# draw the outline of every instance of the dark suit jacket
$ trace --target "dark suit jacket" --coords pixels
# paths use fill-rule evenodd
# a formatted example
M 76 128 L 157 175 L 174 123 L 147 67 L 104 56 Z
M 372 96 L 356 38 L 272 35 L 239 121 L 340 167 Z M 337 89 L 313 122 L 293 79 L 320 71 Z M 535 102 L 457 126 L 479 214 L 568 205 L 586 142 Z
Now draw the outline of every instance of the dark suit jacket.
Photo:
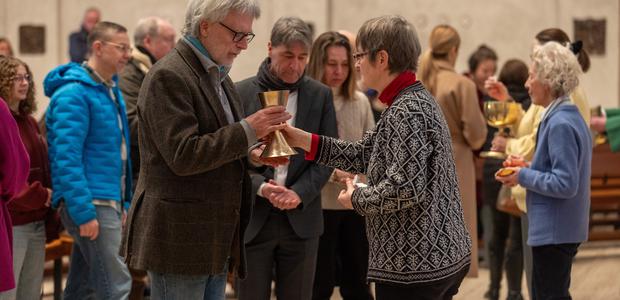
M 217 274 L 223 272 L 227 257 L 231 256 L 230 269 L 238 271 L 241 278 L 245 275 L 244 247 L 242 236 L 251 213 L 251 182 L 246 168 L 247 140 L 243 127 L 239 122 L 228 124 L 213 81 L 218 71 L 216 66 L 206 71 L 196 55 L 185 41 L 181 40 L 171 52 L 150 69 L 144 80 L 138 99 L 138 121 L 141 164 L 140 175 L 124 232 L 121 253 L 132 268 L 165 273 L 188 275 Z M 230 78 L 226 78 L 223 85 L 236 120 L 240 120 L 243 114 L 239 97 Z
M 320 197 L 322 188 L 329 178 L 333 169 L 305 160 L 303 151 L 298 150 L 298 154 L 291 157 L 285 186 L 295 191 L 300 197 L 302 202 L 298 208 L 285 211 L 296 234 L 301 238 L 319 237 L 323 231 L 323 223 Z M 299 89 L 297 109 L 295 120 L 295 126 L 308 132 L 335 137 L 337 136 L 336 118 L 331 89 L 321 83 L 306 76 Z M 252 195 L 255 199 L 252 217 L 245 235 L 246 243 L 252 240 L 260 231 L 273 207 L 268 200 L 256 195 L 256 192 L 261 184 L 273 178 L 273 168 L 266 168 L 262 172 L 252 173 Z M 237 89 L 240 94 L 246 115 L 250 115 L 261 108 L 257 93 L 265 91 L 257 84 L 256 76 L 237 83 Z
M 70 61 L 78 63 L 82 63 L 87 57 L 88 51 L 87 38 L 89 33 L 82 26 L 79 31 L 74 32 L 70 34 L 69 39 L 69 51 Z

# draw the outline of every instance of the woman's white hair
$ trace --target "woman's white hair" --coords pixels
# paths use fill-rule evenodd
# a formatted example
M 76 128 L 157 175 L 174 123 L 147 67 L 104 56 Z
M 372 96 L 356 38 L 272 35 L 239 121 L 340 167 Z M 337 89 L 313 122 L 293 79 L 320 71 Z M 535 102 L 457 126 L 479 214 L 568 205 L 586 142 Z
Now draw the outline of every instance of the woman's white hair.
M 188 35 L 198 37 L 200 32 L 200 24 L 202 21 L 217 22 L 222 21 L 232 9 L 244 14 L 252 15 L 255 20 L 260 16 L 260 9 L 258 0 L 190 0 L 186 10 L 186 16 L 182 33 L 184 35 Z
M 548 42 L 542 45 L 535 46 L 532 55 L 532 60 L 536 77 L 543 83 L 549 85 L 554 96 L 558 97 L 570 94 L 579 84 L 579 77 L 583 72 L 576 57 L 570 49 L 556 42 Z

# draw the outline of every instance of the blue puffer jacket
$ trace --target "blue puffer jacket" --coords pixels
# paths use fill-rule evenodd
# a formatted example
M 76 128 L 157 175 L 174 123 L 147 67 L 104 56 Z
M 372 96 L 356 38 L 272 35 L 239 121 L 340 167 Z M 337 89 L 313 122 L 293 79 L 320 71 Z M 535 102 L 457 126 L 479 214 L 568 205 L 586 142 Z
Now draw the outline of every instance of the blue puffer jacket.
M 72 63 L 54 68 L 44 79 L 45 96 L 52 97 L 46 115 L 47 134 L 53 186 L 53 206 L 57 207 L 61 198 L 64 199 L 65 205 L 72 220 L 79 226 L 96 218 L 96 212 L 92 199 L 121 201 L 121 189 L 122 167 L 121 152 L 122 134 L 124 134 L 127 150 L 130 140 L 125 105 L 118 88 L 114 87 L 113 91 L 120 104 L 120 108 L 115 104 L 104 85 L 93 80 L 85 69 L 80 64 Z M 125 184 L 125 209 L 131 197 L 131 164 L 127 156 Z M 123 133 L 119 130 L 118 119 L 119 108 L 123 125 Z

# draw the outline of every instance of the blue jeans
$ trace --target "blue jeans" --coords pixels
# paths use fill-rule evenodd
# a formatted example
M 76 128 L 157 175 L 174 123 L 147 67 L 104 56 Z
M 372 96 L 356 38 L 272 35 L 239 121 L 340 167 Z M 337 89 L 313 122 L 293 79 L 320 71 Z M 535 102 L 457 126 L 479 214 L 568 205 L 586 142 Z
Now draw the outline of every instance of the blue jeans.
M 13 227 L 13 252 L 14 276 L 16 284 L 16 288 L 5 293 L 0 294 L 0 300 L 12 300 L 16 299 L 23 300 L 38 300 L 41 296 L 41 292 L 45 259 L 45 225 L 44 221 L 36 221 L 27 224 L 19 225 Z
M 228 263 L 226 263 L 222 273 L 214 275 L 204 275 L 192 276 L 171 274 L 148 271 L 151 282 L 151 299 L 156 300 L 179 300 L 188 299 L 221 300 L 225 299 L 225 292 L 227 276 Z
M 74 240 L 70 263 L 70 267 L 63 299 L 67 300 L 76 299 L 93 299 L 96 295 L 96 299 L 127 299 L 131 288 L 131 277 L 127 267 L 118 253 L 121 239 L 121 214 L 111 207 L 96 206 L 97 221 L 99 222 L 99 236 L 93 241 L 86 237 L 80 237 L 79 228 L 69 216 L 67 210 L 61 206 L 60 213 L 63 224 Z

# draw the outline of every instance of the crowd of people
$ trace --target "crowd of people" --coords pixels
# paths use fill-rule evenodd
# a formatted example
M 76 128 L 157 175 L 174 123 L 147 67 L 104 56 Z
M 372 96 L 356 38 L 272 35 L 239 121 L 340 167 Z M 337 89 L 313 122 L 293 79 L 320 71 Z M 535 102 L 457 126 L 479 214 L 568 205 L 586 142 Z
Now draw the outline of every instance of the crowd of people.
M 453 26 L 437 25 L 424 52 L 412 22 L 396 14 L 366 20 L 356 34 L 328 30 L 314 39 L 310 26 L 298 17 L 281 17 L 273 24 L 265 57 L 254 76 L 234 83 L 229 74 L 236 57 L 249 47 L 254 37 L 253 23 L 262 13 L 256 0 L 189 0 L 180 39 L 171 23 L 155 15 L 138 21 L 132 43 L 124 25 L 101 20 L 101 12 L 94 7 L 86 10 L 81 28 L 69 37 L 71 62 L 54 68 L 43 78 L 36 78 L 4 37 L 0 42 L 0 299 L 40 299 L 46 244 L 64 231 L 74 239 L 64 299 L 140 299 L 147 289 L 152 299 L 223 299 L 230 277 L 239 300 L 270 300 L 273 282 L 277 299 L 329 299 L 337 285 L 344 299 L 453 299 L 465 277 L 477 277 L 481 256 L 491 272 L 485 299 L 499 300 L 502 274 L 506 273 L 509 300 L 524 299 L 521 285 L 524 269 L 530 299 L 569 299 L 571 264 L 580 244 L 588 239 L 590 164 L 593 146 L 590 129 L 607 133 L 613 152 L 620 150 L 620 111 L 608 108 L 602 116 L 590 118 L 589 104 L 578 78 L 589 69 L 589 58 L 581 42 L 572 42 L 560 28 L 545 29 L 536 35 L 529 64 L 517 59 L 507 60 L 496 78 L 498 56 L 490 46 L 480 45 L 470 57 L 465 75 L 454 70 L 462 41 Z M 483 108 L 485 101 L 517 102 L 522 113 L 506 137 L 486 124 Z M 288 157 L 261 157 L 274 132 L 279 130 L 299 153 Z M 34 81 L 41 79 L 50 104 L 40 125 L 32 114 L 37 110 Z M 286 105 L 262 106 L 258 93 L 288 90 Z M 481 149 L 505 153 L 506 159 L 479 157 Z M 510 214 L 498 204 L 505 199 L 516 207 Z M 479 233 L 484 237 L 484 255 L 478 254 Z

